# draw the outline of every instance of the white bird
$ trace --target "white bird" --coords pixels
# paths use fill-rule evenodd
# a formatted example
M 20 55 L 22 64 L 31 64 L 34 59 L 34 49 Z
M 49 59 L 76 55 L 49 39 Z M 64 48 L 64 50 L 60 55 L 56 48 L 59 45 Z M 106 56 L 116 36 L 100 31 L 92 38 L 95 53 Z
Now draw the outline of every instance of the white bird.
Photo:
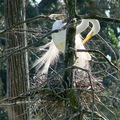
M 40 58 L 33 64 L 33 67 L 38 66 L 37 69 L 38 71 L 43 65 L 43 68 L 38 72 L 42 74 L 47 74 L 48 72 L 48 68 L 49 70 L 50 65 L 57 61 L 60 53 L 62 52 L 63 53 L 65 52 L 66 38 L 66 29 L 61 31 L 60 31 L 56 33 L 54 33 L 52 34 L 52 38 L 51 42 L 44 46 L 43 47 L 44 50 L 46 47 L 49 47 L 48 51 Z M 76 30 L 75 43 L 75 49 L 85 49 L 84 45 L 82 45 L 90 39 L 90 38 L 98 33 L 100 29 L 100 25 L 98 21 L 99 20 L 91 19 L 82 19 L 81 23 L 80 24 L 76 26 Z M 76 54 L 77 58 L 75 62 L 75 66 L 76 65 L 83 68 L 85 67 L 86 60 L 87 61 L 91 60 L 91 57 L 89 53 L 87 52 L 77 52 Z M 53 24 L 52 30 L 60 29 L 67 23 L 63 23 L 63 20 L 56 20 Z M 83 41 L 82 40 L 82 36 L 81 38 L 80 33 L 84 31 L 89 25 L 89 22 L 93 23 L 91 24 L 93 25 L 91 30 Z
M 76 35 L 81 33 L 89 26 L 89 22 L 91 22 L 93 26 L 91 30 L 88 34 L 86 38 L 84 39 L 83 44 L 80 45 L 82 45 L 90 39 L 90 38 L 98 33 L 100 29 L 100 25 L 98 21 L 99 20 L 89 19 L 82 19 L 81 23 L 78 25 L 77 24 L 76 31 Z M 64 53 L 66 41 L 66 30 L 62 30 L 62 31 L 57 32 L 59 33 L 54 33 L 52 34 L 52 38 L 56 46 L 60 51 Z M 67 23 L 63 23 L 63 20 L 56 20 L 53 25 L 52 30 L 60 29 Z
M 56 46 L 60 51 L 64 53 L 66 41 L 66 29 L 64 30 L 57 32 L 59 33 L 54 33 L 52 34 L 52 38 Z M 89 24 L 88 20 L 82 19 L 82 20 L 81 24 L 77 25 L 76 30 L 76 35 L 84 31 L 89 25 Z M 52 30 L 60 29 L 67 23 L 63 23 L 63 20 L 56 20 L 53 25 Z

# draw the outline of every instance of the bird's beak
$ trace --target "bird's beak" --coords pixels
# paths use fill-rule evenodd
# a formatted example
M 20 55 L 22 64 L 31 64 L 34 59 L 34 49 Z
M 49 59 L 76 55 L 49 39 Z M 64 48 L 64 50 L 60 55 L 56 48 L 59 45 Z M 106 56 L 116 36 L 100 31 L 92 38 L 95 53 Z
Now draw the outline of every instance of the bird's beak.
M 93 32 L 92 32 L 86 36 L 86 38 L 81 42 L 84 44 L 89 40 L 91 40 L 89 39 L 93 36 Z

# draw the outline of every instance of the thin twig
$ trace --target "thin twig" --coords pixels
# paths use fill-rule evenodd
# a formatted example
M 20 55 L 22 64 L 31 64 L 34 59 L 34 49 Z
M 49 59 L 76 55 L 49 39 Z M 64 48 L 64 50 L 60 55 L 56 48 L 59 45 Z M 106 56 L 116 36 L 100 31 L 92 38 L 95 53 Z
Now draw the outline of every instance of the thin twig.
M 16 101 L 18 102 L 10 103 L 4 103 L 0 104 L 0 107 L 7 106 L 19 105 L 24 104 L 30 104 L 30 101 Z
M 50 14 L 52 15 L 47 16 L 49 15 L 39 15 L 35 17 L 27 19 L 27 20 L 19 22 L 20 23 L 15 24 L 12 26 L 6 29 L 1 32 L 0 31 L 0 36 L 7 32 L 11 31 L 12 29 L 17 27 L 25 23 L 30 23 L 36 21 L 40 19 L 44 19 L 54 21 L 57 16 L 60 17 L 61 16 L 65 17 L 65 14 Z M 54 19 L 54 17 L 55 17 L 55 18 Z
M 5 57 L 3 56 L 8 56 L 4 58 L 5 59 L 1 61 L 3 62 L 0 63 L 1 64 L 12 55 L 16 53 L 22 52 L 22 51 L 27 49 L 27 50 L 37 45 L 38 46 L 42 39 L 43 40 L 44 39 L 53 33 L 56 33 L 65 29 L 72 23 L 76 21 L 72 20 L 70 21 L 66 24 L 60 29 L 57 29 L 49 32 L 45 35 L 38 41 L 34 43 L 24 47 L 22 47 L 18 49 L 18 48 L 11 52 L 5 54 L 1 56 L 0 57 L 1 58 Z
M 72 66 L 72 68 L 76 69 L 76 68 L 84 71 L 87 72 L 89 81 L 90 83 L 91 89 L 92 93 L 91 91 L 92 95 L 92 104 L 93 102 L 92 106 L 91 119 L 92 120 L 93 120 L 94 114 L 94 108 L 95 100 L 94 89 L 92 83 L 91 76 L 90 75 L 90 71 L 86 69 L 84 69 L 80 67 L 76 66 Z
M 117 60 L 117 57 L 113 49 L 102 37 L 98 34 L 96 36 L 100 39 L 103 44 L 113 53 L 115 59 Z M 91 28 L 90 25 L 88 28 L 92 29 Z
M 5 31 L 0 32 L 0 36 L 5 33 L 10 31 L 14 28 L 19 26 L 25 23 L 28 23 L 39 20 L 40 19 L 55 20 L 55 19 L 58 15 L 58 17 L 61 16 L 66 16 L 63 14 L 52 14 L 48 16 L 46 15 L 39 15 L 35 17 L 27 19 L 27 20 L 20 22 L 12 26 L 7 29 L 3 30 Z M 120 20 L 118 19 L 112 18 L 108 18 L 100 16 L 94 15 L 76 15 L 76 18 L 81 19 L 96 19 L 109 22 L 120 23 Z M 55 18 L 53 17 L 54 15 L 55 17 Z
M 98 34 L 97 33 L 97 37 L 102 41 L 104 45 L 106 45 L 113 54 L 116 60 L 117 60 L 117 57 L 114 51 L 110 45 Z
M 95 113 L 95 115 L 104 120 L 106 120 L 106 118 L 105 118 L 97 112 L 93 112 Z M 84 110 L 82 111 L 85 113 L 91 114 L 92 111 Z
M 97 19 L 97 20 L 109 22 L 116 23 L 120 24 L 120 19 L 114 18 L 109 18 L 101 16 L 88 14 L 86 15 L 76 15 L 76 18 L 81 19 Z
M 80 112 L 77 112 L 73 114 L 68 117 L 69 120 L 71 120 L 80 114 Z M 102 120 L 106 120 L 106 118 L 105 118 L 97 112 L 94 112 L 96 116 L 102 119 Z M 83 110 L 84 113 L 92 114 L 92 111 Z
M 101 51 L 92 49 L 78 49 L 75 51 L 80 52 L 86 52 L 97 53 L 103 56 L 108 63 L 114 68 L 117 70 L 120 70 L 120 68 L 119 68 L 116 66 L 111 62 L 109 60 Z M 70 49 L 75 50 L 73 48 Z
M 21 25 L 25 23 L 28 23 L 41 19 L 54 20 L 52 19 L 48 16 L 44 15 L 38 15 L 38 16 L 31 18 L 28 19 L 24 21 L 20 22 L 16 24 L 15 24 L 7 29 L 3 30 L 5 31 L 0 32 L 0 36 L 1 35 L 12 30 L 12 29 Z
M 90 72 L 88 70 L 87 75 L 88 73 L 88 78 L 90 83 L 92 94 L 92 107 L 91 120 L 93 120 L 94 114 L 94 108 L 95 100 L 94 89 L 92 84 L 91 75 L 90 77 Z

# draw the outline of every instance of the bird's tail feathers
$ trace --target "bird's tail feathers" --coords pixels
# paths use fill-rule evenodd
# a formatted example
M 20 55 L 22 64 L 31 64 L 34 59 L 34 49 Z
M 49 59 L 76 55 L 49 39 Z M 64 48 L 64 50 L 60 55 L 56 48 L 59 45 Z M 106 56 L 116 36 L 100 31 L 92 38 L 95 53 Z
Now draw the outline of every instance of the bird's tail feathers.
M 47 74 L 49 69 L 50 65 L 53 65 L 56 61 L 57 63 L 57 61 L 59 57 L 60 52 L 59 51 L 54 44 L 53 39 L 52 41 L 45 45 L 40 47 L 39 50 L 42 50 L 47 48 L 48 46 L 48 50 L 42 55 L 42 57 L 37 59 L 33 65 L 32 68 L 35 67 L 36 67 L 36 72 L 40 73 L 41 74 Z

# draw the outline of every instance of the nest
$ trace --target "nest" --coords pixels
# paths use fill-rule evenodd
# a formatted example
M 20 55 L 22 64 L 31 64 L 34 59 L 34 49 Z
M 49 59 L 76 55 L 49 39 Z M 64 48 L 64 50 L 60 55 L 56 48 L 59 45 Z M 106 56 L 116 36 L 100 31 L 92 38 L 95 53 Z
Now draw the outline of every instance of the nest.
M 46 120 L 52 119 L 63 120 L 71 117 L 71 115 L 66 117 L 66 112 L 64 111 L 69 111 L 69 105 L 66 108 L 66 100 L 68 104 L 70 103 L 70 98 L 66 98 L 65 91 L 66 93 L 66 90 L 63 85 L 64 80 L 63 79 L 63 72 L 55 72 L 51 71 L 48 75 L 40 75 L 36 76 L 33 83 L 32 84 L 32 88 L 36 90 L 34 91 L 37 91 L 37 94 L 34 94 L 32 100 L 32 113 L 33 119 Z M 93 92 L 101 92 L 104 89 L 102 85 L 102 80 L 96 78 L 91 75 L 89 79 L 88 73 L 84 72 L 86 71 L 75 70 L 73 80 L 73 87 L 68 89 L 71 89 L 74 93 L 73 97 L 76 97 L 78 100 L 79 104 L 81 104 L 83 110 L 83 108 L 88 111 L 91 110 L 91 106 L 93 103 Z M 97 96 L 96 100 L 98 100 L 100 98 Z M 84 119 L 86 116 L 86 114 L 84 114 Z M 91 90 L 91 85 L 92 87 L 92 89 Z M 92 90 L 93 89 L 94 89 L 94 91 Z

